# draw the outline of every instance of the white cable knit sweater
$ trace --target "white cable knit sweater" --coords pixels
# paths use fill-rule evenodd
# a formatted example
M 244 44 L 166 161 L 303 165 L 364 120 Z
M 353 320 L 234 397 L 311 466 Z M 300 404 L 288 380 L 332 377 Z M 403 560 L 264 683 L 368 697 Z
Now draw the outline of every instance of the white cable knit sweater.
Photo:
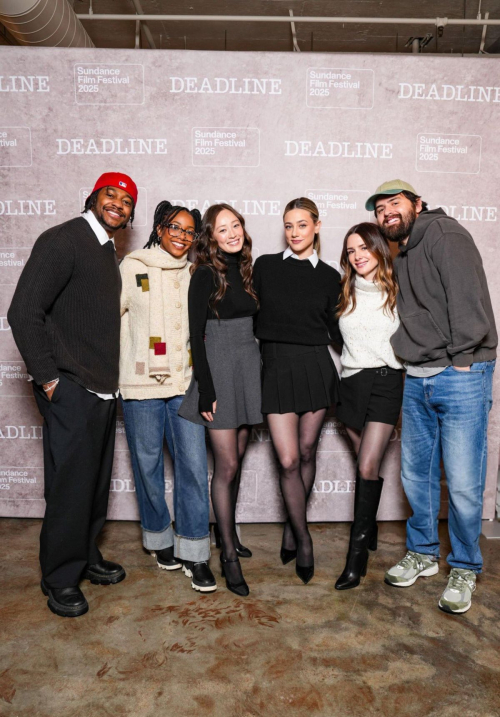
M 402 369 L 403 365 L 396 357 L 390 343 L 391 336 L 397 329 L 400 322 L 396 310 L 394 316 L 388 315 L 383 309 L 385 295 L 378 285 L 367 281 L 358 275 L 355 280 L 356 300 L 356 308 L 353 312 L 342 315 L 339 320 L 339 326 L 344 342 L 341 358 L 342 370 L 341 378 L 346 378 L 366 368 L 374 368 L 385 366 L 397 369 Z
M 190 280 L 190 264 L 185 257 L 177 259 L 157 247 L 135 251 L 125 257 L 120 267 L 122 278 L 121 311 L 122 315 L 120 349 L 120 364 L 119 387 L 123 399 L 152 399 L 167 398 L 185 393 L 190 383 L 192 373 L 189 340 L 188 291 Z M 158 378 L 151 374 L 151 364 L 165 364 L 167 370 Z M 161 286 L 152 286 L 155 281 L 161 281 Z M 151 295 L 158 297 L 151 305 Z

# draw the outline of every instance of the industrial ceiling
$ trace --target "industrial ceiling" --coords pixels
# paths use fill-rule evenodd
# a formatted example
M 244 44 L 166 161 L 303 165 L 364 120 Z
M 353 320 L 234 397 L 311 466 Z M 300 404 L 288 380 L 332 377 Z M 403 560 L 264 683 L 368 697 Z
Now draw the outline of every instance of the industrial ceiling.
M 500 25 L 445 25 L 439 29 L 436 23 L 418 23 L 419 18 L 445 18 L 449 20 L 475 20 L 500 19 L 500 0 L 420 0 L 419 4 L 411 0 L 280 0 L 187 0 L 69 0 L 94 45 L 103 48 L 130 48 L 183 49 L 225 51 L 269 51 L 403 53 L 415 52 L 447 54 L 500 54 Z M 290 17 L 291 10 L 295 26 L 288 22 L 229 21 L 223 17 L 217 21 L 148 19 L 137 27 L 133 20 L 139 11 L 147 15 L 172 15 L 195 16 L 203 15 L 238 16 Z M 376 18 L 387 22 L 315 23 L 301 21 L 301 17 L 339 17 L 351 18 Z M 4 29 L 0 34 L 0 44 L 16 44 L 15 39 Z M 104 20 L 98 18 L 102 15 L 130 15 L 132 21 L 120 19 Z M 415 18 L 415 23 L 401 22 L 405 18 Z

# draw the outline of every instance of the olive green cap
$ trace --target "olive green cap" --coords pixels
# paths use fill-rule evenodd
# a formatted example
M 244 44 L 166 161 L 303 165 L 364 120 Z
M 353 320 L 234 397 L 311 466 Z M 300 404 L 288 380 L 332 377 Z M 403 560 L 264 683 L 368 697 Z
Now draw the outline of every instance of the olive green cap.
M 396 179 L 384 183 L 378 187 L 365 203 L 365 209 L 368 211 L 375 211 L 375 201 L 378 196 L 383 195 L 396 195 L 403 191 L 408 191 L 418 196 L 419 196 L 415 190 L 410 184 L 398 179 Z

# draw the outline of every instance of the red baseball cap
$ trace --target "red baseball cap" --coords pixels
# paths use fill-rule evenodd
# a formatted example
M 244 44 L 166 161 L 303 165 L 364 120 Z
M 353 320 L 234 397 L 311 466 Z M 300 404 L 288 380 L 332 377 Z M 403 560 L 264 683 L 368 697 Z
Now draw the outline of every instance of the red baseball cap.
M 109 172 L 101 175 L 97 181 L 92 191 L 94 192 L 104 187 L 110 186 L 122 189 L 126 191 L 134 201 L 134 205 L 137 203 L 138 193 L 137 187 L 133 180 L 126 174 L 115 172 Z

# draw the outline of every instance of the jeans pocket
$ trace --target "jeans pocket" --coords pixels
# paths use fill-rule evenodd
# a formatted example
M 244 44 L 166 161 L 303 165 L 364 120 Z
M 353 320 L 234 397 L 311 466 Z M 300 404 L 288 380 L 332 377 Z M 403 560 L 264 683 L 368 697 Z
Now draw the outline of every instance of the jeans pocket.
M 487 368 L 490 362 L 476 362 L 478 363 L 473 363 L 468 371 L 460 369 L 454 366 L 451 366 L 452 370 L 457 373 L 462 374 L 476 374 L 483 373 Z

